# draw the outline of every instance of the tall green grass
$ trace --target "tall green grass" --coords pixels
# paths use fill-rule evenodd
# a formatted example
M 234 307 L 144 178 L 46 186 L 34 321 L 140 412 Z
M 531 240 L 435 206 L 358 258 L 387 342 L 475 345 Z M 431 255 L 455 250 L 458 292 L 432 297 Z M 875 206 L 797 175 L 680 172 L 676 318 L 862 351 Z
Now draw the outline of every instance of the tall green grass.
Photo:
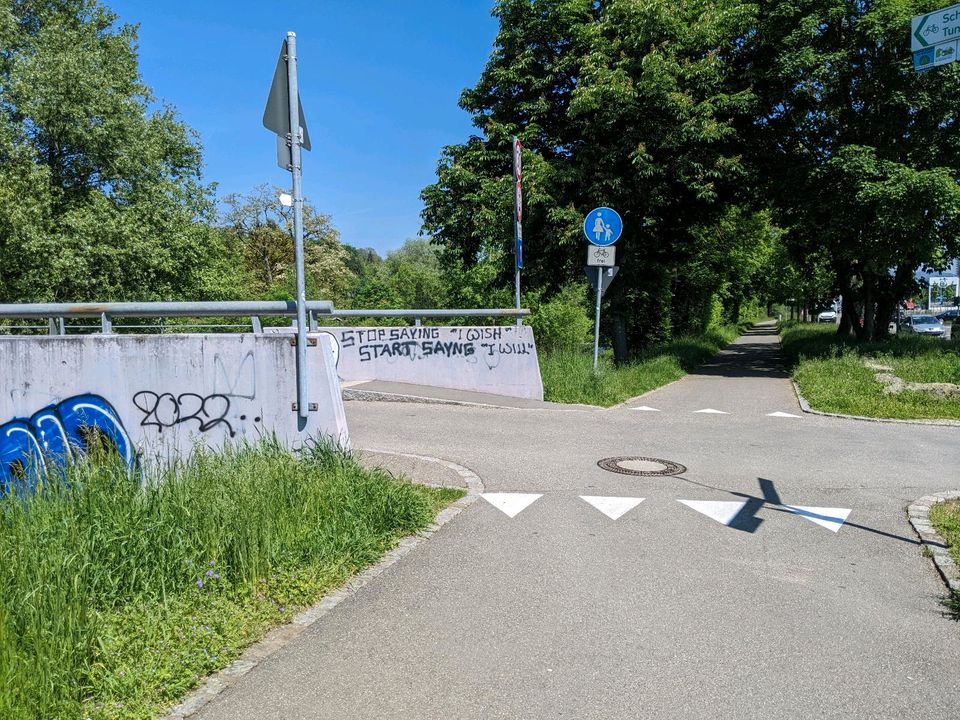
M 817 410 L 870 417 L 904 419 L 960 419 L 960 402 L 957 398 L 939 397 L 929 392 L 907 391 L 897 394 L 885 394 L 883 385 L 875 379 L 876 372 L 863 363 L 868 358 L 892 368 L 892 373 L 909 382 L 960 384 L 960 339 L 954 338 L 949 341 L 912 334 L 893 336 L 882 341 L 860 342 L 848 337 L 837 337 L 835 325 L 820 325 L 785 323 L 781 327 L 781 341 L 788 360 L 793 367 L 794 378 L 807 401 Z
M 929 515 L 930 521 L 947 545 L 954 560 L 960 565 L 960 501 L 955 500 L 935 504 L 931 507 Z M 960 591 L 953 590 L 944 603 L 954 620 L 960 620 Z
M 539 357 L 545 399 L 554 402 L 612 406 L 681 378 L 688 372 L 707 361 L 725 346 L 734 340 L 748 323 L 712 328 L 702 335 L 684 337 L 648 348 L 632 361 L 619 365 L 615 364 L 608 353 L 601 357 L 597 373 L 593 372 L 592 355 L 584 352 L 562 351 L 545 353 Z
M 35 493 L 0 498 L 0 719 L 13 720 L 44 718 L 150 718 L 207 674 L 231 661 L 243 647 L 358 569 L 375 562 L 397 539 L 430 523 L 437 508 L 460 493 L 430 490 L 360 466 L 347 454 L 320 443 L 298 457 L 269 441 L 259 445 L 197 452 L 188 460 L 149 475 L 140 487 L 116 458 L 76 463 L 62 480 L 54 477 Z

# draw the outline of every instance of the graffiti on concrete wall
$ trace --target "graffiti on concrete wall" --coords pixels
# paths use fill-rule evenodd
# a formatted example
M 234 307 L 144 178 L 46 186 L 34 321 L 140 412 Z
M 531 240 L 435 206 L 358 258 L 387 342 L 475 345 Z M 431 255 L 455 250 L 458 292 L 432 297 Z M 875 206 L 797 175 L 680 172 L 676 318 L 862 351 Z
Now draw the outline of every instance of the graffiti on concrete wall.
M 355 349 L 359 362 L 364 363 L 384 359 L 388 362 L 404 359 L 414 362 L 427 360 L 431 358 L 459 358 L 468 363 L 483 363 L 491 370 L 499 365 L 501 357 L 507 355 L 531 355 L 535 352 L 534 343 L 515 339 L 509 335 L 511 329 L 499 327 L 465 328 L 412 327 L 408 328 L 367 328 L 341 331 L 342 349 Z
M 111 444 L 131 470 L 136 467 L 136 451 L 114 407 L 102 396 L 91 394 L 81 394 L 42 408 L 28 418 L 15 418 L 0 426 L 0 491 L 7 492 L 17 483 L 26 483 L 30 488 L 51 469 L 64 467 L 75 455 L 86 452 L 96 437 Z
M 139 391 L 133 396 L 132 403 L 144 414 L 140 423 L 141 427 L 154 427 L 159 432 L 182 424 L 197 423 L 196 428 L 199 432 L 207 432 L 221 426 L 231 438 L 236 436 L 236 431 L 228 418 L 231 408 L 231 399 L 229 395 L 216 393 L 204 396 L 194 393 L 158 393 L 151 391 Z M 251 416 L 252 422 L 257 423 L 261 421 L 260 416 Z M 249 418 L 245 414 L 237 416 L 240 421 L 245 421 Z
M 252 351 L 248 351 L 239 362 L 219 354 L 214 355 L 214 377 L 213 392 L 206 393 L 141 390 L 132 395 L 132 403 L 142 415 L 139 425 L 144 428 L 152 428 L 159 434 L 179 426 L 205 433 L 219 429 L 232 439 L 248 421 L 259 424 L 262 420 L 261 414 L 253 410 L 245 410 L 257 397 L 256 357 Z

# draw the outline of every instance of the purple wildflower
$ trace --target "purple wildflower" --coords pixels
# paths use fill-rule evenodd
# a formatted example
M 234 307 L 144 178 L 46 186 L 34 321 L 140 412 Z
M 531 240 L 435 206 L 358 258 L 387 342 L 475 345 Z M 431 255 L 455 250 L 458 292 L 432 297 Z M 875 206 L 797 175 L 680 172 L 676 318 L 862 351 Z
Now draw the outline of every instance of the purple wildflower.
M 196 586 L 201 589 L 204 587 L 204 584 L 202 579 L 198 579 L 196 582 Z

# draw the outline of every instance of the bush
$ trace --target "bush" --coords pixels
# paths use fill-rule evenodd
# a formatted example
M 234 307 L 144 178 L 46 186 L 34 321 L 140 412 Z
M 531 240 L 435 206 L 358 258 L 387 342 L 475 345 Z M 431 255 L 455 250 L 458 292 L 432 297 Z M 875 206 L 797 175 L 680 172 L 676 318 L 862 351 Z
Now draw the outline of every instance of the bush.
M 586 309 L 585 300 L 585 286 L 581 284 L 572 284 L 565 287 L 546 303 L 541 304 L 530 320 L 537 342 L 538 352 L 560 352 L 578 350 L 588 341 L 593 322 Z

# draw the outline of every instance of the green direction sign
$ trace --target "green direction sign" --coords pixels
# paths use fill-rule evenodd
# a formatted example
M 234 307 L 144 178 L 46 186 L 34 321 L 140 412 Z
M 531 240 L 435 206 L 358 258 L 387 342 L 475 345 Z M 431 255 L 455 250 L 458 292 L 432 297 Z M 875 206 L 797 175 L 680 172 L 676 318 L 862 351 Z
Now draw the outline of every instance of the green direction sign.
M 960 3 L 925 15 L 916 16 L 912 19 L 911 36 L 911 50 L 915 52 L 948 41 L 960 39 Z

